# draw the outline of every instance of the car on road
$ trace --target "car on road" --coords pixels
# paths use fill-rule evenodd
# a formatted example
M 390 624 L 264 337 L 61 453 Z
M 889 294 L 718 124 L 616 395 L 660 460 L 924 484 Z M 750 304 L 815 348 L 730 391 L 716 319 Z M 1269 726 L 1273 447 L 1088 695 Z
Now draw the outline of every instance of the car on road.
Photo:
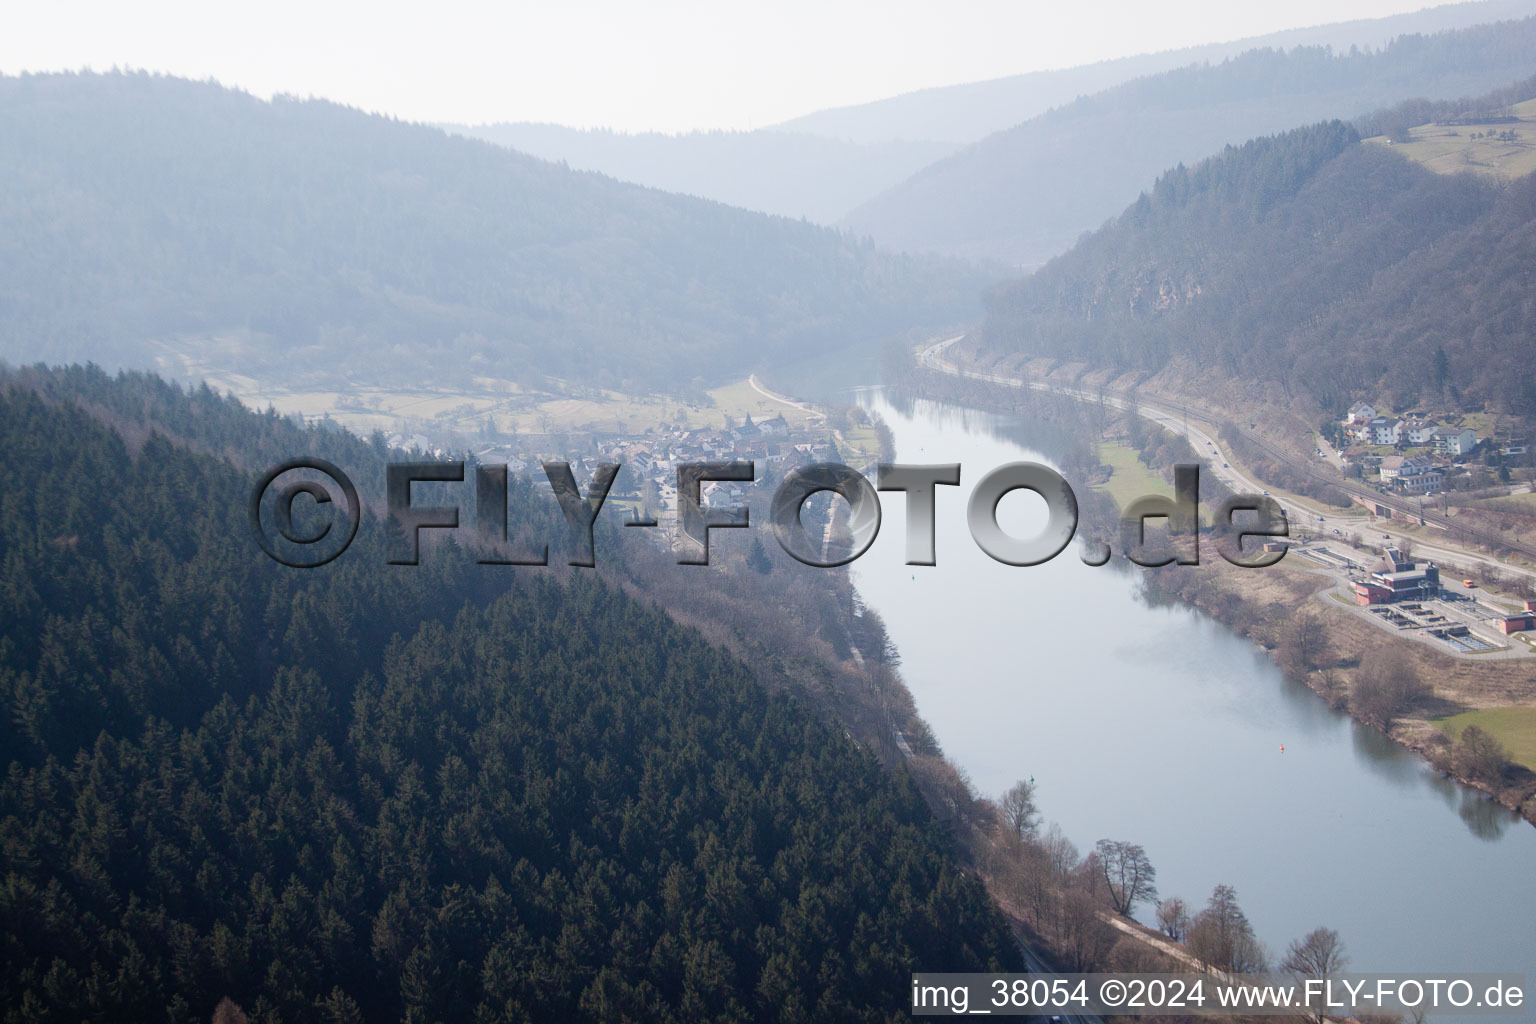
M 1224 462 L 1222 464 L 1223 469 L 1224 468 L 1229 468 L 1228 463 Z

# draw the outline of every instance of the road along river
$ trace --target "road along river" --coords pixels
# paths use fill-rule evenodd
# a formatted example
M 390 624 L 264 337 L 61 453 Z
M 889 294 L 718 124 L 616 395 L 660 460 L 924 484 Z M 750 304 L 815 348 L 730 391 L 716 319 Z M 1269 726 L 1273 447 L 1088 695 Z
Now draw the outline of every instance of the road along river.
M 995 562 L 978 549 L 965 526 L 966 499 L 981 475 L 1009 461 L 1051 461 L 1004 436 L 1019 427 L 999 417 L 929 402 L 895 404 L 873 389 L 859 399 L 891 425 L 899 463 L 962 463 L 961 486 L 937 488 L 937 567 L 904 565 L 905 509 L 899 495 L 887 494 L 878 541 L 852 566 L 861 599 L 881 614 L 902 657 L 902 675 L 943 748 L 984 794 L 996 796 L 1019 778 L 1035 777 L 1045 819 L 1057 821 L 1082 851 L 1104 837 L 1141 843 L 1158 871 L 1158 889 L 1202 907 L 1216 883 L 1232 884 L 1260 937 L 1278 957 L 1290 940 L 1323 923 L 1342 932 L 1355 971 L 1525 971 L 1536 966 L 1536 829 L 1472 791 L 1437 776 L 1415 756 L 1328 707 L 1307 688 L 1286 682 L 1263 653 L 1219 624 L 1189 609 L 1149 606 L 1133 573 L 1083 565 L 1076 543 L 1044 565 L 1018 569 Z M 1002 499 L 998 521 L 1012 534 L 1031 537 L 1045 523 L 1044 502 L 1021 490 Z

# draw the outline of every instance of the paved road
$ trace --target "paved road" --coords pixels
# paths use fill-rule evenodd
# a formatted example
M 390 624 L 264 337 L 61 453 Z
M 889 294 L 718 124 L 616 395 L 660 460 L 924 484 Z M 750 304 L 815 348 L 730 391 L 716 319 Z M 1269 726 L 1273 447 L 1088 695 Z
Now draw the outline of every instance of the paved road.
M 1125 410 L 1134 406 L 1140 415 L 1179 435 L 1185 436 L 1204 461 L 1204 468 L 1234 493 L 1267 493 L 1261 484 L 1231 466 L 1230 455 L 1202 421 L 1190 417 L 1208 415 L 1160 396 L 1152 404 L 1115 394 L 964 369 L 944 357 L 945 350 L 963 338 L 963 334 L 932 343 L 919 354 L 919 363 L 929 369 L 1014 388 L 1027 388 Z M 1536 572 L 1484 554 L 1437 539 L 1431 541 L 1384 520 L 1341 515 L 1336 508 L 1318 506 L 1306 500 L 1288 496 L 1286 504 L 1292 525 L 1319 533 L 1339 528 L 1344 536 L 1358 532 L 1366 542 L 1375 544 L 1409 541 L 1416 555 L 1465 568 L 1493 569 L 1508 576 L 1522 577 L 1536 583 Z M 1417 517 L 1418 511 L 1401 497 L 1381 495 L 1361 485 L 1320 477 L 1334 487 Z M 1245 438 L 1273 456 L 1295 466 L 1294 457 L 1239 427 Z M 1442 516 L 1427 511 L 1424 518 L 1427 524 L 1462 529 Z M 1298 470 L 1317 477 L 1315 470 L 1297 466 Z
M 749 385 L 760 394 L 769 399 L 799 410 L 816 419 L 826 419 L 825 415 L 809 405 L 791 399 L 768 390 L 761 385 L 753 373 L 749 378 Z
M 1045 961 L 1029 947 L 1022 942 L 1018 943 L 1023 954 L 1028 972 L 1035 974 L 1054 974 L 1059 972 Z M 1064 1013 L 1060 1015 L 1067 1024 L 1104 1024 L 1102 1016 L 1092 1014 L 1076 1014 Z M 1025 1019 L 1044 1020 L 1049 1019 L 1045 1014 Z

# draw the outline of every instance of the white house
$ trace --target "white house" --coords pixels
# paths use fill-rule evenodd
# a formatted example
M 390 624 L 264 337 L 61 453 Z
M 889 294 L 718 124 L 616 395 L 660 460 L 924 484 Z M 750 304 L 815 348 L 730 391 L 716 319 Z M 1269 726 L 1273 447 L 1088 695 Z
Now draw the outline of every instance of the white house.
M 765 436 L 783 436 L 787 434 L 790 426 L 780 413 L 773 418 L 765 421 L 758 425 L 761 433 Z
M 1466 455 L 1478 444 L 1478 438 L 1474 431 L 1464 428 L 1443 428 L 1433 433 L 1431 440 L 1435 451 L 1452 456 Z
M 1355 402 L 1348 410 L 1346 422 L 1367 423 L 1377 417 L 1377 410 L 1367 402 Z
M 1424 420 L 1409 420 L 1403 422 L 1400 432 L 1401 440 L 1410 445 L 1426 445 L 1431 443 L 1434 432 L 1438 429 L 1438 425 L 1434 421 Z
M 1410 471 L 1400 472 L 1396 484 L 1401 491 L 1411 494 L 1427 494 L 1441 489 L 1444 477 L 1443 471 L 1435 467 L 1426 464 L 1414 467 Z
M 1402 420 L 1395 418 L 1376 417 L 1369 422 L 1371 443 L 1378 445 L 1396 445 L 1399 440 L 1399 436 Z

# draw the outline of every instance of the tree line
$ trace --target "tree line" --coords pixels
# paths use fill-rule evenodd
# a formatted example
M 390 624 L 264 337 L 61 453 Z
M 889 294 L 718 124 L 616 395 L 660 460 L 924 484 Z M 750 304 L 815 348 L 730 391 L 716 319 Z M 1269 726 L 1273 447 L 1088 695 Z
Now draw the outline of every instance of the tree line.
M 365 442 L 240 410 L 209 394 L 166 391 L 149 377 L 34 372 L 0 380 L 0 751 L 0 1020 L 207 1020 L 216 1006 L 250 1020 L 891 1020 L 900 1015 L 914 963 L 950 970 L 1018 970 L 1018 951 L 979 883 L 964 871 L 917 789 L 787 693 L 771 694 L 738 658 L 603 579 L 569 573 L 498 575 L 449 542 L 416 567 L 385 566 L 383 527 L 365 525 L 348 557 L 308 573 L 282 569 L 248 544 L 243 509 L 252 474 L 219 454 L 306 439 L 352 466 L 380 456 Z
M 1536 321 L 1530 281 L 1536 253 L 1536 177 L 1500 185 L 1472 175 L 1440 176 L 1379 145 L 1361 145 L 1358 129 L 1337 120 L 1249 142 L 1189 168 L 1175 167 L 1116 219 L 1035 274 L 992 293 L 980 348 L 983 357 L 1015 363 L 1044 356 L 1122 371 L 1155 373 L 1172 366 L 1249 381 L 1327 413 L 1340 413 L 1359 395 L 1381 396 L 1395 407 L 1485 409 L 1522 416 L 1536 415 L 1536 385 L 1526 366 L 1526 342 Z

